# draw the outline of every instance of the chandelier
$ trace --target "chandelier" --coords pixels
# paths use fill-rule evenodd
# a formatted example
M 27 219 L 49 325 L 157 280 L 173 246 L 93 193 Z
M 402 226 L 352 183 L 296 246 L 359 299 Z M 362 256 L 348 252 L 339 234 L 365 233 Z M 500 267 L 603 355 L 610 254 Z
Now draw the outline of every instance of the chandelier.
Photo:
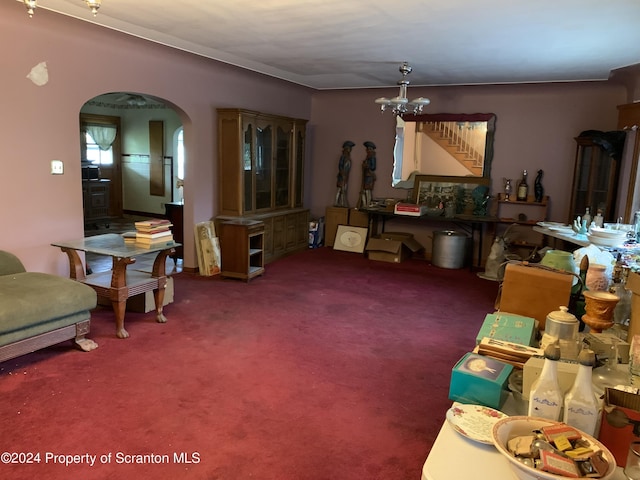
M 22 0 L 27 10 L 29 17 L 33 17 L 35 9 L 37 8 L 37 0 Z M 87 5 L 90 9 L 94 16 L 96 16 L 99 9 L 101 5 L 101 0 L 84 0 Z
M 376 98 L 375 103 L 379 104 L 383 113 L 390 106 L 394 115 L 402 115 L 408 112 L 415 114 L 421 113 L 424 107 L 430 103 L 430 99 L 423 97 L 419 97 L 413 100 L 409 101 L 407 97 L 407 90 L 409 83 L 407 79 L 408 74 L 412 72 L 412 67 L 406 62 L 404 62 L 400 65 L 399 70 L 403 78 L 396 83 L 400 86 L 400 91 L 398 96 L 389 99 L 385 97 Z

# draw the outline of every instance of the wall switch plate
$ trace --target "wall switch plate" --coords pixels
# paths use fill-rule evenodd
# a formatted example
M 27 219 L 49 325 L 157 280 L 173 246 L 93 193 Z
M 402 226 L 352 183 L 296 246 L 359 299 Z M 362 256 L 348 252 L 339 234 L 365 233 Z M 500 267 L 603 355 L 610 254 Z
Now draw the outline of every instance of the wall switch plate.
M 58 160 L 52 160 L 51 163 L 51 174 L 54 175 L 60 175 L 64 173 L 64 165 L 62 161 Z

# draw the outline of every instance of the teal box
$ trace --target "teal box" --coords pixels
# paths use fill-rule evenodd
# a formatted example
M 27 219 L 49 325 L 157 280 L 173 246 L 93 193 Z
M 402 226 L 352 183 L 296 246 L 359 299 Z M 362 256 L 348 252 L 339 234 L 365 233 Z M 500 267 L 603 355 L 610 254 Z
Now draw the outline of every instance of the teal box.
M 533 346 L 536 332 L 536 320 L 533 318 L 514 314 L 497 312 L 493 314 L 487 314 L 482 326 L 479 331 L 476 338 L 476 344 L 479 344 L 482 338 L 486 337 L 495 339 L 529 346 Z
M 449 393 L 450 400 L 468 404 L 476 404 L 498 409 L 502 407 L 509 393 L 507 386 L 508 378 L 513 370 L 513 366 L 492 358 L 473 353 L 468 353 L 453 367 Z

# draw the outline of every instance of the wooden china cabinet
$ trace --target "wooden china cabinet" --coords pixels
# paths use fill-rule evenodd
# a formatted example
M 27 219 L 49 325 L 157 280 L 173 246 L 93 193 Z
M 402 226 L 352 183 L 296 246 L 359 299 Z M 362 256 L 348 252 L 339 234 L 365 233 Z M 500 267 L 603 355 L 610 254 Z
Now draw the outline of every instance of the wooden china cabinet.
M 580 136 L 575 138 L 577 145 L 574 170 L 572 193 L 570 205 L 570 215 L 568 220 L 570 225 L 576 217 L 584 215 L 586 208 L 590 208 L 591 216 L 595 216 L 598 210 L 602 211 L 605 221 L 610 222 L 615 221 L 616 198 L 620 165 L 619 159 L 612 156 L 598 143 L 590 136 Z
M 265 263 L 295 251 L 308 248 L 309 211 L 303 207 L 303 187 L 306 120 L 290 118 L 241 109 L 218 109 L 219 214 L 216 218 L 216 224 L 235 219 L 249 219 L 264 222 L 264 259 Z M 221 237 L 221 250 L 224 242 Z

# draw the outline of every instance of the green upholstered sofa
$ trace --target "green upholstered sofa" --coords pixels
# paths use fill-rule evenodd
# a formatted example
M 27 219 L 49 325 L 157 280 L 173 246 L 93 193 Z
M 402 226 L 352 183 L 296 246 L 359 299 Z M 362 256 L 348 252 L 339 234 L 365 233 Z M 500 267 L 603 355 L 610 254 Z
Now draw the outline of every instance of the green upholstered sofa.
M 71 339 L 81 350 L 88 351 L 96 348 L 98 344 L 84 337 L 90 330 L 90 310 L 97 306 L 97 294 L 91 287 L 67 278 L 45 273 L 27 272 L 21 261 L 13 254 L 0 250 L 0 362 Z

